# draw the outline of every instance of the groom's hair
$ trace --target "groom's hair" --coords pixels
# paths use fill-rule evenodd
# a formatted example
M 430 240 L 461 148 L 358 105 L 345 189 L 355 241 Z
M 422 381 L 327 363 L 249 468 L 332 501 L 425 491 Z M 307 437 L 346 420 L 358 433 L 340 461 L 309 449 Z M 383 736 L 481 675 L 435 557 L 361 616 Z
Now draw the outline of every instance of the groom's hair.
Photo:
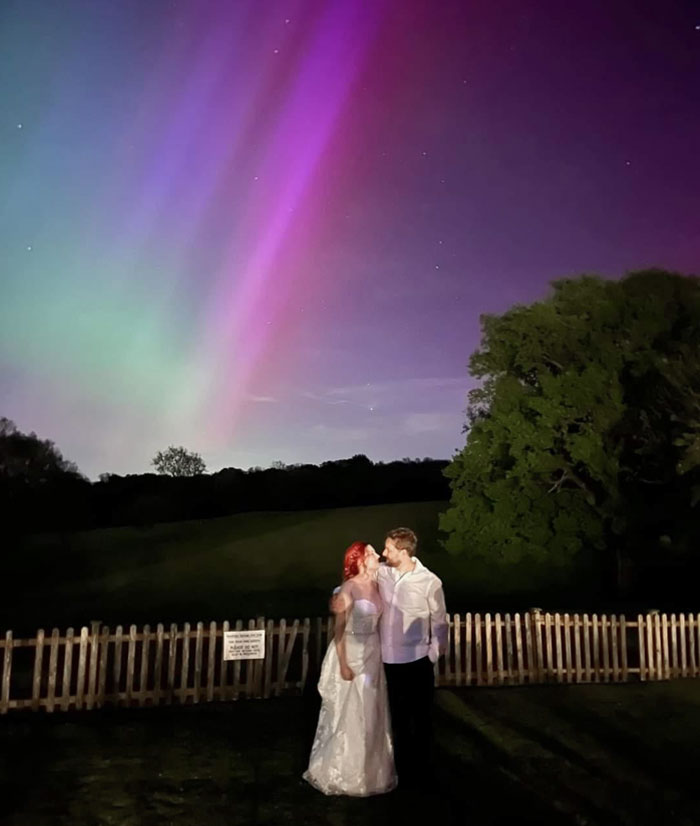
M 409 557 L 414 557 L 417 548 L 418 538 L 414 531 L 408 528 L 403 527 L 399 527 L 389 531 L 386 535 L 385 539 L 391 539 L 398 549 L 405 549 Z

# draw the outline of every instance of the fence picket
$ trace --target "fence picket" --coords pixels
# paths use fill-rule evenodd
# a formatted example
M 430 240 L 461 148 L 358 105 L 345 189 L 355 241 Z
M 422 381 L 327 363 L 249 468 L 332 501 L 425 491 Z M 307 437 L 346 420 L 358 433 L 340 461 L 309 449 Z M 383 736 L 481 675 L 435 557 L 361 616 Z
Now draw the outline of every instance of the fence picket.
M 121 690 L 120 684 L 121 680 L 122 661 L 123 653 L 123 629 L 122 625 L 118 625 L 115 630 L 114 653 L 113 678 L 114 686 L 114 691 L 117 695 L 117 704 L 119 704 L 118 696 Z
M 219 699 L 224 700 L 228 698 L 228 687 L 230 684 L 233 665 L 232 661 L 223 659 L 224 655 L 225 647 L 224 643 L 225 635 L 230 629 L 230 625 L 228 619 L 222 623 L 222 651 L 220 661 L 220 678 Z
M 545 646 L 546 658 L 546 674 L 551 677 L 554 672 L 553 645 L 552 644 L 552 615 L 547 612 L 544 617 Z
M 150 625 L 146 624 L 143 628 L 142 639 L 140 673 L 139 679 L 138 702 L 138 706 L 144 706 L 147 702 L 149 657 L 151 637 Z
M 69 710 L 71 699 L 72 665 L 74 642 L 74 629 L 70 626 L 66 632 L 64 652 L 64 662 L 62 684 L 62 690 L 60 706 L 61 710 L 65 711 Z
M 514 613 L 514 620 L 515 645 L 516 667 L 516 683 L 521 685 L 524 681 L 523 653 L 521 631 L 521 618 L 520 613 Z
M 153 691 L 153 704 L 159 706 L 162 693 L 162 677 L 163 665 L 164 643 L 164 627 L 162 623 L 158 623 L 156 629 L 156 650 L 154 666 Z
M 560 683 L 563 682 L 563 667 L 562 644 L 562 636 L 561 617 L 559 613 L 555 613 L 553 626 L 555 643 L 556 667 L 556 681 Z
M 53 712 L 55 705 L 56 689 L 58 665 L 59 639 L 59 628 L 53 628 L 52 631 L 49 646 L 49 658 L 46 701 L 45 705 L 47 712 Z
M 5 634 L 5 640 L 3 656 L 3 660 L 2 683 L 0 689 L 0 714 L 5 714 L 9 709 L 10 693 L 13 647 L 13 635 L 11 630 L 7 630 Z
M 99 708 L 103 707 L 106 699 L 106 680 L 109 646 L 110 630 L 107 625 L 102 628 L 99 650 L 98 676 L 97 687 L 96 705 Z
M 241 660 L 235 660 L 233 664 L 233 682 L 231 695 L 233 699 L 239 699 L 241 691 Z M 243 628 L 243 621 L 239 619 L 235 623 L 234 631 L 241 631 Z
M 245 660 L 246 666 L 246 686 L 245 691 L 247 699 L 254 696 L 254 687 L 255 683 L 254 678 L 255 676 L 254 661 L 250 660 Z M 256 626 L 256 620 L 250 619 L 248 623 L 248 630 L 254 630 Z
M 670 623 L 671 645 L 671 653 L 670 676 L 676 678 L 678 675 L 679 668 L 678 663 L 678 643 L 677 634 L 678 630 L 677 623 L 677 618 L 675 614 L 671 614 Z
M 467 685 L 471 685 L 472 679 L 472 614 L 467 611 L 465 618 L 465 681 Z
M 482 647 L 481 634 L 481 618 L 479 613 L 474 614 L 474 640 L 475 662 L 475 666 L 476 684 L 479 685 L 483 684 L 483 671 L 481 651 Z
M 611 666 L 611 680 L 615 682 L 619 681 L 619 641 L 618 620 L 615 614 L 610 617 L 610 624 Z
M 688 674 L 693 677 L 697 676 L 697 666 L 694 629 L 695 631 L 694 618 L 693 613 L 689 613 L 687 616 L 688 652 Z
M 601 615 L 599 620 L 600 626 L 600 632 L 602 652 L 602 681 L 606 682 L 610 681 L 609 633 L 610 627 L 610 623 L 605 615 Z
M 201 685 L 202 660 L 203 656 L 203 624 L 200 620 L 196 626 L 195 646 L 194 669 L 194 687 L 193 702 L 198 704 L 200 699 Z
M 217 624 L 214 620 L 210 622 L 208 637 L 207 679 L 206 694 L 207 702 L 212 702 L 214 697 L 216 663 L 215 656 L 217 641 Z
M 190 641 L 191 631 L 191 624 L 186 621 L 183 625 L 182 640 L 182 655 L 179 694 L 181 704 L 185 704 L 187 700 L 189 677 Z
M 167 702 L 170 704 L 174 702 L 175 690 L 175 679 L 177 648 L 177 636 L 178 638 L 177 624 L 172 623 L 170 627 L 168 646 L 168 660 L 167 683 Z
M 687 661 L 686 618 L 684 613 L 679 614 L 679 632 L 680 666 L 680 676 L 687 677 Z
M 582 628 L 581 617 L 575 613 L 573 623 L 574 645 L 575 671 L 575 682 L 583 682 L 583 670 L 581 644 Z
M 36 645 L 35 651 L 34 668 L 32 684 L 32 699 L 31 708 L 35 711 L 39 710 L 41 685 L 42 668 L 44 641 L 44 630 L 40 628 L 37 632 L 35 645 Z
M 461 617 L 459 614 L 455 614 L 453 619 L 454 631 L 455 672 L 455 685 L 462 685 L 463 681 L 462 661 L 461 622 Z
M 272 651 L 274 628 L 274 621 L 271 619 L 267 621 L 265 640 L 264 680 L 262 694 L 263 698 L 269 698 L 270 696 L 272 677 Z
M 446 684 L 449 684 L 452 671 L 451 668 L 451 655 L 453 644 L 453 623 L 452 619 L 448 614 L 447 619 L 447 634 L 446 647 L 443 659 L 444 677 Z M 437 660 L 433 667 L 435 680 L 437 682 L 439 678 L 439 663 Z
M 486 658 L 486 681 L 489 685 L 493 683 L 493 668 L 492 645 L 492 629 L 491 622 L 492 622 L 490 613 L 486 613 L 484 618 L 485 626 L 485 637 L 484 646 Z
M 654 615 L 648 612 L 645 617 L 647 649 L 647 679 L 652 680 L 656 679 L 656 655 L 655 650 Z
M 574 682 L 575 678 L 572 662 L 571 633 L 571 619 L 569 613 L 564 613 L 563 618 L 564 650 L 564 681 L 568 683 Z
M 87 693 L 87 709 L 90 710 L 94 707 L 96 694 L 97 682 L 97 676 L 99 649 L 99 631 L 101 623 L 98 621 L 92 621 L 90 627 L 89 650 L 88 684 Z
M 601 654 L 599 618 L 597 614 L 593 614 L 591 618 L 592 628 L 592 646 L 593 664 L 594 682 L 601 682 L 602 662 Z
M 540 677 L 540 648 L 538 614 L 535 612 L 529 612 L 526 616 L 526 641 L 528 676 L 528 682 L 538 681 Z
M 131 706 L 134 693 L 135 662 L 136 650 L 136 646 L 137 626 L 132 624 L 129 629 L 127 656 L 126 681 L 125 691 L 126 697 L 126 705 Z
M 82 709 L 85 692 L 85 683 L 88 639 L 88 631 L 87 627 L 83 626 L 80 631 L 78 661 L 78 665 L 76 691 L 76 709 Z
M 655 645 L 655 678 L 658 680 L 664 680 L 664 675 L 663 650 L 662 645 L 662 626 L 660 613 L 656 612 L 653 616 L 654 635 Z
M 514 620 L 510 613 L 506 613 L 504 619 L 504 632 L 506 636 L 506 675 L 509 683 L 513 683 L 517 682 L 515 659 L 514 632 Z
M 496 684 L 502 684 L 505 678 L 504 671 L 503 646 L 503 637 L 502 618 L 500 613 L 496 613 L 494 618 L 495 630 L 495 649 L 496 653 L 495 674 Z
M 302 645 L 302 668 L 300 688 L 302 691 L 307 682 L 309 663 L 310 626 L 310 620 L 308 617 L 303 620 Z

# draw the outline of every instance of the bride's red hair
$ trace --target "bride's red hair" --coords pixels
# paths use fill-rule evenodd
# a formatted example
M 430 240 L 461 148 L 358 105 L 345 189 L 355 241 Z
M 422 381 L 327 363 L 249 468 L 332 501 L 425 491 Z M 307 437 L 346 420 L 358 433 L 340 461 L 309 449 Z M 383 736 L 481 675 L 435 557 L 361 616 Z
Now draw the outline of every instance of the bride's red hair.
M 347 549 L 345 553 L 343 567 L 343 579 L 346 580 L 356 576 L 359 572 L 359 564 L 364 558 L 368 543 L 359 541 L 355 541 Z

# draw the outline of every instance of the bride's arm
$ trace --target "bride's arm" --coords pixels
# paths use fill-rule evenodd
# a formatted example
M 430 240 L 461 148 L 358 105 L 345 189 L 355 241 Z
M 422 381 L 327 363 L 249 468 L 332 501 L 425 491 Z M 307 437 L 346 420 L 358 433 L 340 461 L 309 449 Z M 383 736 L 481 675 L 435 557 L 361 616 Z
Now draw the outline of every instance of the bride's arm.
M 337 607 L 334 638 L 340 666 L 340 671 L 342 679 L 350 681 L 354 678 L 354 673 L 350 668 L 347 662 L 345 629 L 353 603 L 352 591 L 350 583 L 345 583 L 342 587 L 340 593 L 337 598 Z

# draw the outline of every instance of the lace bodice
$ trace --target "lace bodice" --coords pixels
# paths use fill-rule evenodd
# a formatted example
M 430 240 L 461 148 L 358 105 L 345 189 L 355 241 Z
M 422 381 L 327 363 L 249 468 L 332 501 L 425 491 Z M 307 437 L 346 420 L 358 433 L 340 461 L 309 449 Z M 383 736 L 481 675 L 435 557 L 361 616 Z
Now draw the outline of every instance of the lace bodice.
M 344 633 L 356 635 L 367 635 L 377 633 L 379 618 L 381 614 L 381 608 L 371 600 L 362 598 L 354 600 Z

